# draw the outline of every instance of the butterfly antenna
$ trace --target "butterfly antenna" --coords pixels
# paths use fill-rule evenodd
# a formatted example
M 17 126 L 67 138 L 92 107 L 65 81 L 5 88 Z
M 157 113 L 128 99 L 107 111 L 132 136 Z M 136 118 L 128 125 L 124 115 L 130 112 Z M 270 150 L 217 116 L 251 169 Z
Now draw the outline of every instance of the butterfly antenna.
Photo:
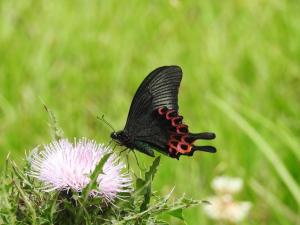
M 108 126 L 115 132 L 116 132 L 116 131 L 110 123 L 104 119 L 104 113 L 101 117 L 97 116 L 97 119 L 103 122 Z

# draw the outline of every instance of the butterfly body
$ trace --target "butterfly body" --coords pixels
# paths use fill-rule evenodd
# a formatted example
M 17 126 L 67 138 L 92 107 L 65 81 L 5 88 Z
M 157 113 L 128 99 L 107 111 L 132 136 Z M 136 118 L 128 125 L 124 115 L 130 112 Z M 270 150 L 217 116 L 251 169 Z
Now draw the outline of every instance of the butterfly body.
M 195 146 L 194 143 L 197 139 L 211 139 L 215 138 L 214 133 L 207 132 L 203 133 L 190 133 L 187 125 L 183 123 L 183 117 L 178 112 L 178 93 L 179 87 L 182 77 L 182 72 L 180 67 L 176 66 L 165 66 L 158 68 L 150 73 L 144 80 L 138 89 L 133 99 L 129 112 L 126 124 L 122 131 L 114 132 L 110 136 L 118 143 L 131 149 L 135 149 L 150 156 L 154 156 L 154 149 L 171 157 L 179 159 L 180 155 L 192 156 L 194 151 L 201 150 L 199 151 L 216 152 L 215 148 L 211 146 Z
M 111 137 L 115 140 L 121 145 L 125 146 L 127 148 L 132 149 L 136 149 L 143 153 L 153 157 L 155 156 L 151 146 L 145 142 L 140 141 L 130 140 L 128 135 L 123 131 L 119 131 L 117 132 L 113 132 L 111 133 Z

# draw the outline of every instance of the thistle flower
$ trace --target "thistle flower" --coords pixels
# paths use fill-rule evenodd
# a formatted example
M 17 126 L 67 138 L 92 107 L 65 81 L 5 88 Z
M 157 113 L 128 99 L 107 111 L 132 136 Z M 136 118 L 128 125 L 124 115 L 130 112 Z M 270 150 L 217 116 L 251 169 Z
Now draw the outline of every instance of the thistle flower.
M 112 150 L 102 144 L 98 144 L 94 141 L 82 138 L 77 142 L 71 143 L 66 139 L 55 141 L 43 147 L 42 151 L 33 153 L 31 160 L 31 170 L 30 174 L 39 180 L 44 184 L 43 190 L 48 192 L 56 190 L 61 191 L 67 191 L 71 190 L 76 192 L 80 192 L 91 182 L 89 177 L 102 157 Z M 97 178 L 97 189 L 91 191 L 89 196 L 98 197 L 102 197 L 106 202 L 110 202 L 114 200 L 119 192 L 130 192 L 131 180 L 128 173 L 122 173 L 122 170 L 126 167 L 124 163 L 119 162 L 118 157 L 114 154 L 112 154 L 103 166 L 103 174 L 100 174 Z
M 205 205 L 204 209 L 206 214 L 211 218 L 215 220 L 225 221 L 233 223 L 237 223 L 243 220 L 248 214 L 251 207 L 251 203 L 246 201 L 240 202 L 242 201 L 235 201 L 232 196 L 237 193 L 242 189 L 243 183 L 242 179 L 224 176 L 221 177 L 216 177 L 212 182 L 212 187 L 215 191 L 217 195 L 208 198 L 209 204 Z

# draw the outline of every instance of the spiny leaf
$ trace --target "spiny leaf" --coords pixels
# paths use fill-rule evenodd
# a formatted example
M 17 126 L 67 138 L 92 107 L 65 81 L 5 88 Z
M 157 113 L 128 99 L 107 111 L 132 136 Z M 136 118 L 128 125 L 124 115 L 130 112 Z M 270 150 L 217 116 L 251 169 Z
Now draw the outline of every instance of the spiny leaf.
M 181 207 L 180 209 L 178 209 L 168 212 L 168 214 L 179 219 L 183 221 L 185 221 L 183 215 L 183 211 Z
M 82 192 L 83 194 L 83 199 L 85 199 L 86 200 L 90 191 L 97 188 L 97 177 L 101 174 L 103 173 L 103 167 L 106 162 L 112 154 L 113 153 L 109 153 L 105 155 L 104 155 L 99 162 L 93 172 L 90 176 L 90 181 L 89 185 L 88 185 L 84 188 Z
M 157 171 L 157 167 L 159 166 L 160 161 L 160 157 L 157 157 L 153 162 L 149 170 L 145 174 L 145 189 L 144 200 L 140 208 L 140 210 L 141 212 L 147 209 L 150 201 L 151 193 L 151 189 L 152 181 Z
M 146 182 L 151 181 L 152 181 L 157 171 L 157 168 L 160 162 L 160 156 L 156 158 L 153 162 L 148 172 L 145 173 L 145 180 Z
M 18 166 L 17 166 L 15 162 L 11 161 L 10 163 L 15 175 L 19 178 L 20 181 L 22 181 L 22 183 L 27 185 L 29 187 L 33 187 L 31 183 L 27 180 L 23 172 L 23 171 L 20 170 Z
M 153 224 L 158 225 L 169 225 L 169 223 L 165 221 L 161 220 L 157 220 L 157 218 L 155 222 L 154 220 L 155 223 Z
M 22 200 L 26 206 L 26 207 L 30 213 L 31 215 L 31 223 L 34 225 L 36 224 L 37 217 L 35 209 L 33 206 L 33 204 L 30 199 L 22 189 L 19 184 L 18 182 L 14 182 L 14 185 L 17 189 L 19 193 L 22 198 Z
M 145 191 L 144 193 L 144 188 L 146 183 L 145 180 L 141 179 L 142 178 L 137 178 L 136 181 L 136 191 L 139 195 L 140 194 L 144 195 Z
M 90 176 L 90 182 L 82 191 L 82 201 L 80 202 L 81 201 L 77 202 L 80 204 L 80 209 L 78 213 L 76 215 L 76 219 L 75 217 L 76 224 L 80 221 L 83 212 L 86 212 L 86 208 L 85 207 L 90 191 L 97 188 L 97 179 L 99 175 L 103 173 L 103 167 L 106 162 L 112 154 L 113 153 L 109 153 L 105 155 L 104 155 L 99 162 L 95 168 L 93 172 Z

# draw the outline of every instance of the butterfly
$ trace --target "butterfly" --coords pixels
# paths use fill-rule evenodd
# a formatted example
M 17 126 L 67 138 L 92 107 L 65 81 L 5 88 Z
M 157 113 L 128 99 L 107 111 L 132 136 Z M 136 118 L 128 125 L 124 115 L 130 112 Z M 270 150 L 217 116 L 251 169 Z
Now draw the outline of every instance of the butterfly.
M 178 112 L 178 94 L 180 83 L 182 79 L 182 69 L 178 66 L 175 65 L 171 66 L 163 66 L 156 69 L 147 76 L 141 84 L 135 94 L 130 107 L 126 123 L 124 129 L 120 131 L 111 133 L 111 138 L 120 145 L 130 149 L 135 149 L 150 156 L 154 157 L 154 149 L 173 158 L 179 159 L 180 155 L 192 156 L 195 151 L 203 151 L 213 153 L 217 152 L 215 148 L 211 146 L 197 146 L 193 143 L 198 139 L 215 139 L 215 134 L 211 132 L 194 133 L 189 132 L 188 125 L 183 123 L 183 117 Z

